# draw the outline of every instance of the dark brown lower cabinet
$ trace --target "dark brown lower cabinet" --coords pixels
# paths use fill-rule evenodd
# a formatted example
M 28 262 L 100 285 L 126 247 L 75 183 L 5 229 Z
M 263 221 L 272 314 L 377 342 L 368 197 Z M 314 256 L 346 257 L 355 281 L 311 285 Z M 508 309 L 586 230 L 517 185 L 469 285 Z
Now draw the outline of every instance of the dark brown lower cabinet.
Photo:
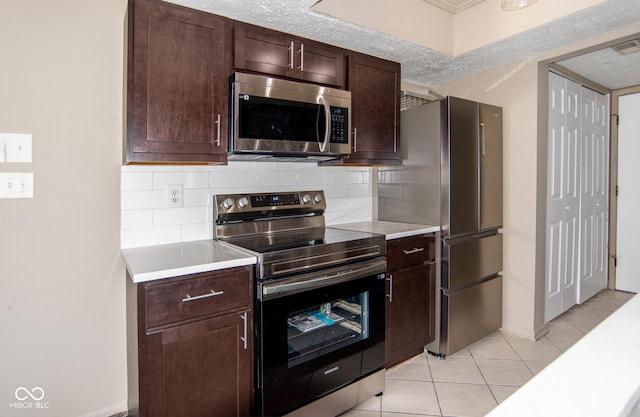
M 388 267 L 387 282 L 386 322 L 385 345 L 385 366 L 388 368 L 423 352 L 425 346 L 435 340 L 435 302 L 436 292 L 435 235 L 424 235 L 387 241 L 387 263 Z
M 386 366 L 390 367 L 396 364 L 423 352 L 424 346 L 434 340 L 435 310 L 435 303 L 431 302 L 435 296 L 435 265 L 429 264 L 414 267 L 391 274 L 392 286 L 392 300 L 387 303 Z
M 139 284 L 129 293 L 137 292 L 137 322 L 141 327 L 138 333 L 137 358 L 132 358 L 133 352 L 129 355 L 129 384 L 130 396 L 129 416 L 154 417 L 222 417 L 251 415 L 253 394 L 253 364 L 251 290 L 251 270 L 243 267 L 186 277 Z M 160 323 L 164 323 L 154 327 L 146 327 L 143 323 Z M 243 294 L 239 297 L 235 294 L 238 290 Z M 196 310 L 203 315 L 195 315 Z

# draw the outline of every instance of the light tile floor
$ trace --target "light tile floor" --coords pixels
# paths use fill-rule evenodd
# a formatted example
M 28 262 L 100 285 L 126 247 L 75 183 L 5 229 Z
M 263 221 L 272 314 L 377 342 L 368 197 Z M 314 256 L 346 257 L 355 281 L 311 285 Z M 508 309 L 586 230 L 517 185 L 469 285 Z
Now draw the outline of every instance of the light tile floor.
M 341 417 L 414 417 L 427 416 L 450 417 L 482 417 L 511 394 L 634 295 L 630 293 L 604 290 L 581 305 L 577 305 L 548 323 L 548 333 L 538 341 L 532 341 L 500 331 L 494 333 L 464 349 L 442 360 L 427 354 L 417 356 L 388 370 L 384 395 L 370 399 L 341 415 Z

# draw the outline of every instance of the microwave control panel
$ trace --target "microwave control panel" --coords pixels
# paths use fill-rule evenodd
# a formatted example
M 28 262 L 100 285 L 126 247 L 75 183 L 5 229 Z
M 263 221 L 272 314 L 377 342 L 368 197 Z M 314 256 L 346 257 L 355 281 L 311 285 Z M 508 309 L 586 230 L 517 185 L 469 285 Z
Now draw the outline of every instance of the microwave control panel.
M 349 144 L 349 124 L 348 109 L 341 107 L 335 107 L 331 106 L 331 135 L 330 142 L 332 143 Z

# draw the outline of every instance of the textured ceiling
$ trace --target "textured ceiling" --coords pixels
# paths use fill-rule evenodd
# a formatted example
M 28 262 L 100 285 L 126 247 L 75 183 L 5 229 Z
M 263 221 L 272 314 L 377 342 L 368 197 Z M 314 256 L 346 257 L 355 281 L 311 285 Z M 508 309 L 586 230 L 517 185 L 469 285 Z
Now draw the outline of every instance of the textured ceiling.
M 619 89 L 632 86 L 640 86 L 640 52 L 636 52 L 628 55 L 621 55 L 612 48 L 606 48 L 568 59 L 558 61 L 557 64 L 594 82 L 613 90 Z
M 196 8 L 235 19 L 317 40 L 396 61 L 401 63 L 403 80 L 422 85 L 432 87 L 500 66 L 534 57 L 548 51 L 615 30 L 640 23 L 640 0 L 607 0 L 595 6 L 460 55 L 452 56 L 382 33 L 315 12 L 311 8 L 318 0 L 168 0 L 174 3 Z M 450 0 L 449 3 L 466 3 L 460 0 Z M 600 84 L 607 86 L 605 81 Z

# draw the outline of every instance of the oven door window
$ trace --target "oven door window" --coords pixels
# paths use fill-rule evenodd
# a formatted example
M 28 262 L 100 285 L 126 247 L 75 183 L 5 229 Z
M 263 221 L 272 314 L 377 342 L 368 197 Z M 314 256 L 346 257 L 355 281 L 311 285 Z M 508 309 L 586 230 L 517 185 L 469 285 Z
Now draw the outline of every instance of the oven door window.
M 338 298 L 289 313 L 287 318 L 288 332 L 288 367 L 296 366 L 367 339 L 369 335 L 369 290 L 350 297 Z

